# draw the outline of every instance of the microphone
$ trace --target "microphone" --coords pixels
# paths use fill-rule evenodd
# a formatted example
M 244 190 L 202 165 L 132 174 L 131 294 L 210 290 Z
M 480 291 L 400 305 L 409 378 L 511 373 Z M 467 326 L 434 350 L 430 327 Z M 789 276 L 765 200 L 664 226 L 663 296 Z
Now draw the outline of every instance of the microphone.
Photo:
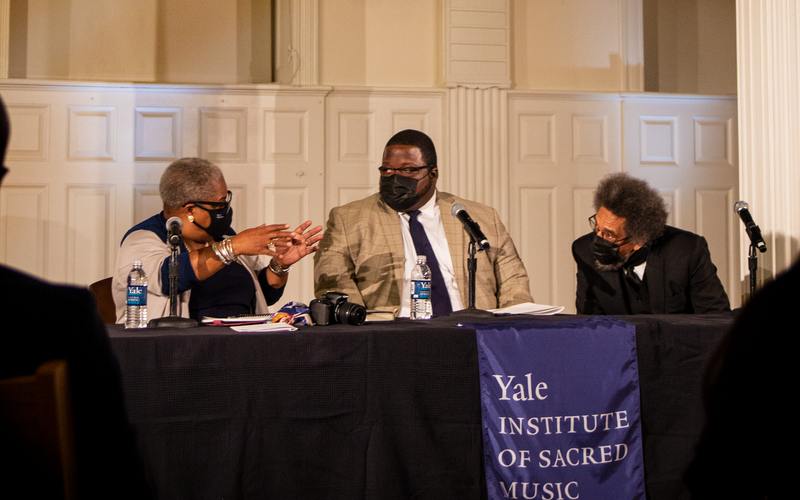
M 181 233 L 183 224 L 182 220 L 178 217 L 172 217 L 166 222 L 166 227 L 168 232 L 168 236 L 167 240 L 170 245 L 174 246 L 178 246 L 182 239 Z
M 477 223 L 471 218 L 467 212 L 464 204 L 458 203 L 452 207 L 452 215 L 461 221 L 464 228 L 470 236 L 477 244 L 479 250 L 485 250 L 490 248 L 490 244 Z
M 766 252 L 767 248 L 763 239 L 759 226 L 756 225 L 749 211 L 749 205 L 744 201 L 739 201 L 734 206 L 734 211 L 738 214 L 745 226 L 748 235 L 752 244 L 756 246 L 761 253 Z

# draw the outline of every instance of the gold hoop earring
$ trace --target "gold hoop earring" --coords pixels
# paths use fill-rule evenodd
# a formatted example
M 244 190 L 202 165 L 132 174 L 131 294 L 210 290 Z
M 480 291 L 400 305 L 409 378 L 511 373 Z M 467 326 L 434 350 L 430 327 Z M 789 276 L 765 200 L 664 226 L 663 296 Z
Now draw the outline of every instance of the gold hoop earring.
M 193 215 L 189 214 L 191 215 L 188 215 L 188 220 L 193 223 L 194 223 L 194 219 Z

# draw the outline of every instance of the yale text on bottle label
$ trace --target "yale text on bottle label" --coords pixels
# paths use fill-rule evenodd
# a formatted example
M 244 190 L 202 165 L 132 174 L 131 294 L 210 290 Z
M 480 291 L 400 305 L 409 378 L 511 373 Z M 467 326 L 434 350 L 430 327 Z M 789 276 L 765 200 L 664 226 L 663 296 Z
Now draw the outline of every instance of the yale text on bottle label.
M 412 280 L 411 285 L 412 290 L 411 291 L 412 295 L 411 296 L 412 299 L 421 299 L 425 300 L 430 299 L 431 295 L 431 280 Z
M 137 285 L 131 285 L 127 287 L 127 305 L 139 306 L 143 306 L 147 304 L 147 286 Z

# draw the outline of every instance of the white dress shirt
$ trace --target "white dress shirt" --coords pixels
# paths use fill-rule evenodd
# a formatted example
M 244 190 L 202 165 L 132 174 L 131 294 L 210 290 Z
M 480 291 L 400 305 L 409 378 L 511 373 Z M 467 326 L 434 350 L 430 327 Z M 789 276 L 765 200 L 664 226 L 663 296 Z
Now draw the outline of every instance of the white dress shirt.
M 633 268 L 634 272 L 635 272 L 641 281 L 642 279 L 643 281 L 645 272 L 646 266 L 646 260 L 645 262 Z
M 464 309 L 462 304 L 455 276 L 454 269 L 441 217 L 441 212 L 437 202 L 438 190 L 425 205 L 420 208 L 421 212 L 417 219 L 424 229 L 438 261 L 441 272 L 448 290 L 453 311 Z M 404 244 L 405 264 L 404 269 L 403 286 L 401 296 L 401 306 L 397 317 L 410 317 L 410 298 L 411 274 L 416 262 L 417 253 L 409 229 L 409 222 L 410 216 L 404 212 L 398 212 Z

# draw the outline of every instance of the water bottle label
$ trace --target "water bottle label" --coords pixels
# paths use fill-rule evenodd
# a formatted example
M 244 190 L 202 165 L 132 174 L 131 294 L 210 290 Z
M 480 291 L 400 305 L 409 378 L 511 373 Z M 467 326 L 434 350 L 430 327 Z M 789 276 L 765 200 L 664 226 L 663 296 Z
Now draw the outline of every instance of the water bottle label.
M 412 280 L 411 285 L 411 299 L 418 299 L 429 300 L 431 297 L 431 280 Z
M 127 286 L 127 305 L 132 306 L 143 306 L 147 305 L 147 286 L 138 285 L 140 286 Z

